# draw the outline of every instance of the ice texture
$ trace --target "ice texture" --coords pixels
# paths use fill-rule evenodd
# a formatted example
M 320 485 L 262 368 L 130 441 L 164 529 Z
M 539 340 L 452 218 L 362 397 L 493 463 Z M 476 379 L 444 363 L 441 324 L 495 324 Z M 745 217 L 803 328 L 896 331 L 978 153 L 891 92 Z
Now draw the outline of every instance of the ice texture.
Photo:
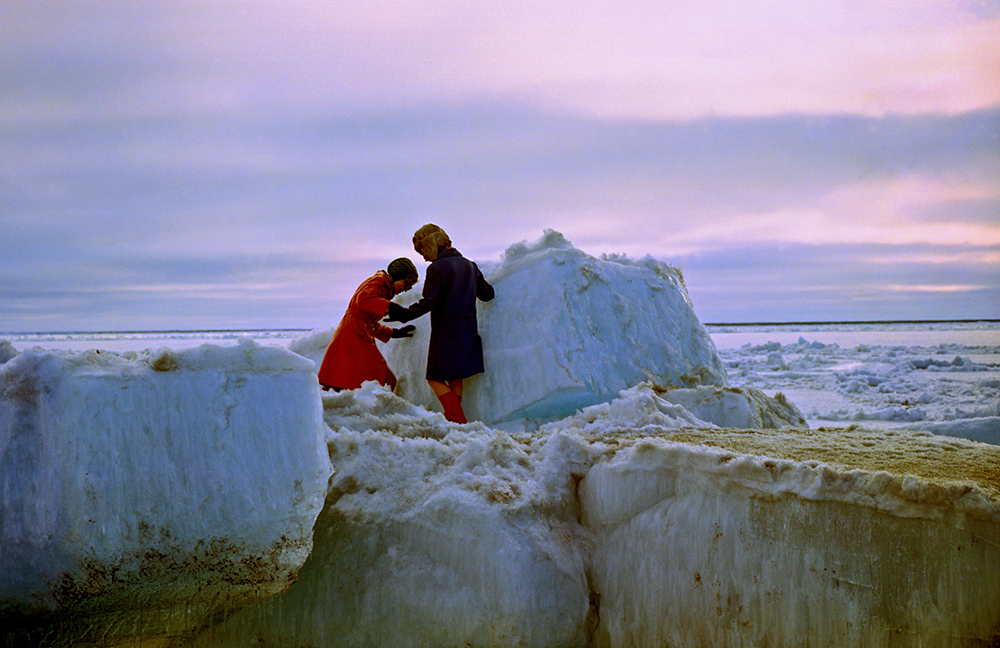
M 1000 634 L 1000 518 L 1000 447 L 910 431 L 832 430 L 749 430 L 706 427 L 649 386 L 626 390 L 617 398 L 531 432 L 506 432 L 478 423 L 456 426 L 370 382 L 357 391 L 323 396 L 330 454 L 336 468 L 325 508 L 317 522 L 314 552 L 287 593 L 243 610 L 196 638 L 193 646 L 391 646 L 395 647 L 492 646 L 656 648 L 741 645 L 796 646 L 981 646 Z
M 798 452 L 776 452 L 782 440 L 762 438 L 712 438 L 713 449 L 665 438 L 642 438 L 588 472 L 580 487 L 584 522 L 595 538 L 590 578 L 600 597 L 601 622 L 592 646 L 972 646 L 996 639 L 1000 624 L 1000 507 L 995 503 L 998 453 L 970 443 L 956 449 L 905 434 L 889 441 L 861 436 L 876 451 L 891 453 L 917 475 L 856 466 L 851 433 L 831 433 L 808 441 L 822 444 L 833 463 L 781 458 Z M 930 476 L 951 471 L 961 474 L 979 473 L 986 487 Z
M 554 648 L 585 645 L 590 602 L 586 577 L 587 537 L 578 520 L 575 484 L 591 461 L 590 449 L 580 437 L 557 434 L 516 438 L 478 423 L 458 427 L 447 423 L 441 415 L 410 404 L 371 382 L 356 391 L 324 395 L 325 417 L 330 429 L 329 450 L 336 468 L 324 510 L 316 524 L 315 549 L 294 584 L 283 596 L 245 610 L 201 636 L 195 646 L 240 646 L 257 639 L 264 645 L 367 646 L 543 646 Z
M 179 352 L 164 349 L 123 355 L 95 352 L 31 350 L 9 356 L 0 368 L 0 603 L 5 629 L 22 628 L 15 642 L 27 646 L 36 633 L 47 635 L 47 643 L 114 642 L 117 637 L 173 635 L 196 628 L 222 610 L 285 590 L 310 552 L 312 527 L 322 505 L 330 472 L 318 387 L 311 363 L 283 349 L 262 347 L 248 340 L 233 348 L 206 346 Z
M 686 389 L 672 389 L 662 390 L 662 396 L 667 401 L 682 406 L 701 420 L 723 427 L 751 429 L 762 428 L 805 427 L 807 423 L 796 406 L 792 403 L 780 392 L 773 397 L 769 397 L 760 390 L 751 387 L 741 388 L 698 387 Z
M 864 423 L 879 427 L 905 427 L 1000 445 L 1000 333 L 995 322 L 964 323 L 963 343 L 945 343 L 948 337 L 935 329 L 945 325 L 922 324 L 896 325 L 888 328 L 859 325 L 827 325 L 812 327 L 773 326 L 756 335 L 773 335 L 771 342 L 720 347 L 719 353 L 727 368 L 730 386 L 759 388 L 767 393 L 781 392 L 798 405 L 812 426 Z M 740 335 L 738 327 L 721 327 L 722 339 Z M 839 342 L 825 342 L 805 338 L 802 334 Z M 783 365 L 772 362 L 775 355 L 782 357 Z

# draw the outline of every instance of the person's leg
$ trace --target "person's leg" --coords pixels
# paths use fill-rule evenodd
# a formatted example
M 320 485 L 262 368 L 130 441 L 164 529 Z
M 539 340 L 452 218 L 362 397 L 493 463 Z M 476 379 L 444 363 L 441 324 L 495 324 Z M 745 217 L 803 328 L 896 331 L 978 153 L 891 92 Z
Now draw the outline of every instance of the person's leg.
M 392 392 L 395 392 L 398 382 L 397 378 L 391 370 L 387 368 L 386 373 L 386 383 L 389 387 Z
M 461 401 L 459 395 L 451 388 L 455 381 L 446 382 L 431 380 L 427 380 L 428 384 L 441 403 L 444 410 L 444 414 L 447 420 L 459 423 L 468 423 L 461 405 Z M 460 392 L 462 388 L 460 379 L 457 384 Z
M 439 398 L 444 394 L 452 390 L 451 389 L 447 382 L 432 380 L 428 379 L 427 382 L 430 387 L 436 396 Z

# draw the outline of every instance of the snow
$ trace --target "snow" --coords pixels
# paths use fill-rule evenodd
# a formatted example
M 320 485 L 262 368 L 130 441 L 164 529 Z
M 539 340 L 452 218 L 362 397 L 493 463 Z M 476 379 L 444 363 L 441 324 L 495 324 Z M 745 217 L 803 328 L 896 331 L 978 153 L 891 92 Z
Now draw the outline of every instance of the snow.
M 245 645 L 254 638 L 279 645 L 291 636 L 302 645 L 444 646 L 451 645 L 524 645 L 541 646 L 583 645 L 589 592 L 584 574 L 585 546 L 576 540 L 581 531 L 573 512 L 571 471 L 576 462 L 581 470 L 589 452 L 581 439 L 559 435 L 535 439 L 517 439 L 479 424 L 452 426 L 439 415 L 414 406 L 369 382 L 355 393 L 323 395 L 330 453 L 337 470 L 331 482 L 328 506 L 316 525 L 316 547 L 294 586 L 277 601 L 269 601 L 238 614 L 194 644 L 208 646 Z M 281 609 L 280 618 L 267 611 Z
M 372 382 L 350 392 L 320 393 L 313 372 L 333 327 L 290 340 L 287 350 L 247 342 L 142 352 L 17 350 L 0 342 L 2 502 L 0 572 L 26 575 L 2 578 L 0 610 L 21 610 L 43 590 L 30 584 L 28 564 L 73 574 L 80 557 L 96 556 L 132 575 L 116 557 L 143 553 L 167 564 L 135 599 L 98 598 L 113 614 L 51 596 L 47 606 L 68 611 L 110 644 L 146 641 L 189 646 L 440 646 L 637 647 L 729 645 L 802 646 L 991 646 L 1000 633 L 1000 538 L 1000 446 L 993 445 L 999 380 L 995 329 L 981 341 L 945 344 L 847 328 L 806 331 L 757 331 L 748 345 L 746 328 L 705 328 L 695 317 L 678 271 L 658 261 L 586 256 L 552 231 L 539 241 L 511 246 L 500 263 L 480 265 L 499 294 L 479 311 L 488 372 L 467 386 L 478 418 L 465 426 L 450 423 L 420 393 L 426 337 L 388 343 L 387 358 L 406 388 L 395 394 Z M 174 556 L 198 554 L 212 538 L 235 539 L 223 558 L 227 567 L 263 565 L 262 573 L 220 578 L 218 565 L 184 578 Z M 57 457 L 48 473 L 21 460 L 29 453 Z M 278 558 L 261 559 L 260 546 L 288 541 L 293 545 Z M 96 473 L 107 500 L 72 489 L 91 480 Z M 14 640 L 49 630 L 45 617 Z M 89 534 L 62 534 L 67 518 Z M 60 552 L 45 553 L 49 535 L 60 540 Z M 141 530 L 171 528 L 170 540 Z M 208 593 L 184 587 L 198 578 Z M 172 615 L 181 600 L 192 612 Z

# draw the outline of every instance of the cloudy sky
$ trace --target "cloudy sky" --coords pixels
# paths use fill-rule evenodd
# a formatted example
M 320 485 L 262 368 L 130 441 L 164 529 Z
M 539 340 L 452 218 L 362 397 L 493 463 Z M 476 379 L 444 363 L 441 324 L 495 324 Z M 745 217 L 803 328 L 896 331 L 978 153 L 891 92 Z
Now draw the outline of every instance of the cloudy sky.
M 374 3 L 369 0 L 7 0 L 0 7 L 0 331 L 31 331 L 328 327 L 336 323 L 356 285 L 396 256 L 409 255 L 411 233 L 426 221 L 443 226 L 466 257 L 496 262 L 508 246 L 554 229 L 589 254 L 651 255 L 680 267 L 702 322 L 1000 318 L 1000 0 L 675 0 L 412 0 Z

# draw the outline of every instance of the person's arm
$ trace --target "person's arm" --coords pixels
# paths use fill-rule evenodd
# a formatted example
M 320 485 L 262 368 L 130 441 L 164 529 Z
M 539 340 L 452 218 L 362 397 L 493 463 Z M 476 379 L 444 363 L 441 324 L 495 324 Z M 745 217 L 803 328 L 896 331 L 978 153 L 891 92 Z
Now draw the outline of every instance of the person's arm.
M 386 315 L 391 302 L 387 299 L 374 295 L 370 295 L 358 301 L 357 307 L 375 316 L 371 332 L 374 337 L 383 342 L 388 342 L 392 335 L 393 329 L 382 324 L 379 320 Z
M 393 337 L 393 329 L 384 325 L 379 322 L 375 322 L 374 325 L 373 335 L 379 340 L 384 343 L 388 342 Z
M 486 302 L 492 300 L 495 296 L 495 291 L 492 285 L 487 282 L 484 276 L 476 265 L 477 285 L 477 298 L 482 301 Z
M 380 319 L 385 316 L 389 308 L 390 300 L 373 294 L 369 294 L 357 299 L 356 307 L 370 314 L 376 318 Z
M 437 301 L 440 291 L 441 279 L 439 270 L 432 265 L 427 270 L 421 299 L 407 308 L 394 303 L 387 307 L 388 311 L 387 321 L 407 322 L 423 315 L 430 311 Z
M 373 334 L 376 338 L 385 343 L 392 339 L 411 337 L 413 332 L 416 328 L 414 325 L 408 325 L 395 329 L 386 326 L 376 321 Z
M 374 319 L 371 333 L 376 339 L 386 342 L 392 337 L 392 329 L 381 324 L 379 320 L 386 315 L 390 304 L 390 300 L 382 296 L 379 285 L 374 283 L 374 278 L 366 284 L 365 289 L 358 295 L 355 306 L 361 310 L 370 314 Z

